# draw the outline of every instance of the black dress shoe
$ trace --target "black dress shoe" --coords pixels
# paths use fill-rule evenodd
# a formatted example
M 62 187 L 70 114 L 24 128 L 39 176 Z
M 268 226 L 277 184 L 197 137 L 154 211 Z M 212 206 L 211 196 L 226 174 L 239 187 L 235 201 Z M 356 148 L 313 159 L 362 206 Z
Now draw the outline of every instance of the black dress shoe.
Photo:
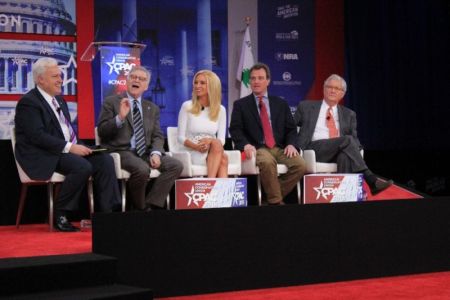
M 389 187 L 393 184 L 393 181 L 391 180 L 383 181 L 379 179 L 378 178 L 375 182 L 375 184 L 370 188 L 372 196 L 373 195 L 375 195 L 381 192 Z
M 69 222 L 65 216 L 60 216 L 56 218 L 56 220 L 54 226 L 57 230 L 64 232 L 76 232 L 80 231 L 80 229 L 74 226 Z

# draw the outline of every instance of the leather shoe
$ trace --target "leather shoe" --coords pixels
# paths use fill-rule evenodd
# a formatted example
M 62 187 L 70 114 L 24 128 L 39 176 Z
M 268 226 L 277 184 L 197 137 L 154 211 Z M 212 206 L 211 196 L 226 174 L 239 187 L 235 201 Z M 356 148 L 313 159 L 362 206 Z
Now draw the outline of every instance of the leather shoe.
M 389 187 L 393 184 L 393 180 L 381 181 L 383 180 L 378 179 L 374 182 L 376 183 L 370 188 L 372 196 L 373 195 L 375 195 L 383 191 Z
M 54 226 L 57 230 L 64 232 L 76 232 L 80 231 L 80 229 L 74 226 L 67 220 L 66 216 L 60 216 L 56 218 L 56 220 Z

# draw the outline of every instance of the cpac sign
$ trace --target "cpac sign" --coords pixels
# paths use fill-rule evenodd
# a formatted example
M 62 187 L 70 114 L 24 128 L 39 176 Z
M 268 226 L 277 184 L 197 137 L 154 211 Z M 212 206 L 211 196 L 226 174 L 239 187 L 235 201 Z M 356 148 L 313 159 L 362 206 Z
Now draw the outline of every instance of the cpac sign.
M 363 189 L 363 179 L 362 174 L 312 174 L 304 176 L 304 204 L 319 203 L 325 203 L 348 202 L 362 201 L 365 197 L 365 193 Z
M 175 184 L 176 194 L 175 209 L 195 209 L 208 208 L 231 207 L 238 207 L 247 206 L 247 185 L 246 178 L 229 178 L 201 179 L 194 178 L 192 179 L 183 179 L 177 180 Z
M 127 62 L 126 59 L 128 59 L 128 56 L 125 60 L 123 57 L 117 57 L 117 61 L 116 59 L 116 55 L 112 57 L 112 61 L 105 63 L 110 67 L 109 72 L 109 76 L 114 71 L 115 73 L 119 75 L 122 70 L 126 76 L 129 72 L 136 64 Z
M 12 26 L 17 26 L 15 27 L 21 28 L 21 17 L 20 15 L 14 16 L 13 15 L 9 16 L 5 14 L 0 14 L 0 26 L 6 26 L 10 24 L 12 28 Z

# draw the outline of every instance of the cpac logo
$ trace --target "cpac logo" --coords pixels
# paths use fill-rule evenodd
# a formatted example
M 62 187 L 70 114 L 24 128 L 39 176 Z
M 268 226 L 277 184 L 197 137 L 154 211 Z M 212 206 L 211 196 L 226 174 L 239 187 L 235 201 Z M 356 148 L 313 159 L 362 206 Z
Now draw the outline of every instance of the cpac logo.
M 116 62 L 116 58 L 114 55 L 111 62 L 106 62 L 106 64 L 110 67 L 109 74 L 109 75 L 112 74 L 113 70 L 116 74 L 120 74 L 120 71 L 123 70 L 126 76 L 128 73 L 131 69 L 133 67 L 137 64 L 133 63 L 129 63 L 125 62 L 125 63 Z
M 313 187 L 317 194 L 316 196 L 316 200 L 319 200 L 320 197 L 322 197 L 326 200 L 328 201 L 329 200 L 328 197 L 330 196 L 334 196 L 334 195 L 339 193 L 339 191 L 337 188 L 329 187 L 324 187 L 323 181 L 322 180 L 319 186 L 320 187 Z
M 191 204 L 192 203 L 199 207 L 199 202 L 203 201 L 204 202 L 209 201 L 210 199 L 210 194 L 200 193 L 194 193 L 194 186 L 193 186 L 190 193 L 184 193 L 188 198 L 188 204 L 186 205 L 190 206 Z
M 111 85 L 126 85 L 126 80 L 120 80 L 112 79 L 108 81 L 108 84 Z
M 276 53 L 276 60 L 280 61 L 283 60 L 298 60 L 299 58 L 297 53 Z

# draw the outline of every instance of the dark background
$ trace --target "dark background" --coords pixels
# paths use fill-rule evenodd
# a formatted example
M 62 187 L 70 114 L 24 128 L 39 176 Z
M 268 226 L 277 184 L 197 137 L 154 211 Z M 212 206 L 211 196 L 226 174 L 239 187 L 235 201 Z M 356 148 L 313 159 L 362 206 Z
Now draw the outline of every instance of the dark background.
M 348 0 L 344 3 L 346 71 L 348 86 L 345 104 L 357 112 L 359 136 L 365 148 L 365 158 L 370 168 L 376 173 L 384 177 L 392 178 L 397 183 L 405 185 L 432 196 L 450 195 L 449 176 L 446 170 L 450 162 L 449 120 L 450 84 L 449 42 L 450 36 L 450 0 L 419 1 L 391 1 L 387 0 L 369 1 Z M 0 181 L 1 198 L 0 203 L 0 225 L 14 224 L 20 188 L 20 183 L 12 153 L 10 141 L 2 140 L 0 144 L 2 158 Z M 28 204 L 24 211 L 23 222 L 42 222 L 47 213 L 45 187 L 31 187 L 29 191 Z

